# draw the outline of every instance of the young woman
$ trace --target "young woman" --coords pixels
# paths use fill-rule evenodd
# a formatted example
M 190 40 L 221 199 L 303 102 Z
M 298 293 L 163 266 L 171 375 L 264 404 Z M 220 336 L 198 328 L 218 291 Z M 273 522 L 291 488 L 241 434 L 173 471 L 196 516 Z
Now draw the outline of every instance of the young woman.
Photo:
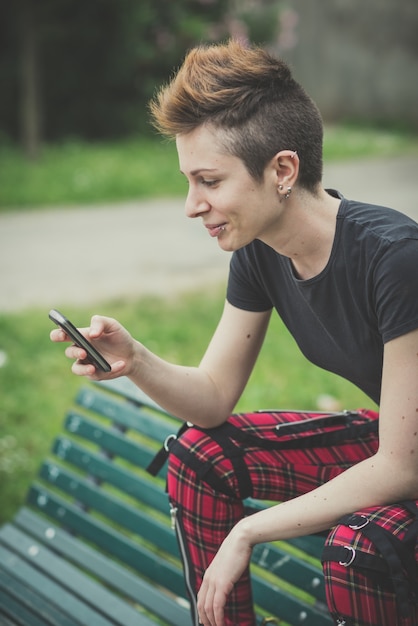
M 168 488 L 182 547 L 194 623 L 215 626 L 255 625 L 248 566 L 253 545 L 330 529 L 324 561 L 328 606 L 337 623 L 355 626 L 411 626 L 418 623 L 418 610 L 412 593 L 417 584 L 415 563 L 418 487 L 418 224 L 396 211 L 343 198 L 339 192 L 322 188 L 322 122 L 317 108 L 283 63 L 261 49 L 233 43 L 191 49 L 178 73 L 151 103 L 155 123 L 162 133 L 176 139 L 181 171 L 188 181 L 187 215 L 198 219 L 223 250 L 233 251 L 225 307 L 216 331 L 198 368 L 170 364 L 152 353 L 115 320 L 95 315 L 85 332 L 112 365 L 111 374 L 101 374 L 85 361 L 85 351 L 73 346 L 65 348 L 75 374 L 97 379 L 127 376 L 166 409 L 191 424 L 170 449 Z M 231 415 L 247 382 L 261 348 L 273 308 L 280 315 L 308 360 L 353 382 L 380 405 L 379 415 L 370 411 L 348 416 L 344 425 L 310 422 L 291 445 L 286 445 L 277 426 L 296 417 L 277 412 Z M 245 518 L 241 499 L 249 495 L 281 502 L 266 510 Z M 384 575 L 354 564 L 357 552 L 374 554 Z M 385 550 L 394 537 L 408 541 L 407 557 L 398 557 L 402 550 Z M 63 331 L 55 330 L 51 336 L 54 341 L 69 341 Z

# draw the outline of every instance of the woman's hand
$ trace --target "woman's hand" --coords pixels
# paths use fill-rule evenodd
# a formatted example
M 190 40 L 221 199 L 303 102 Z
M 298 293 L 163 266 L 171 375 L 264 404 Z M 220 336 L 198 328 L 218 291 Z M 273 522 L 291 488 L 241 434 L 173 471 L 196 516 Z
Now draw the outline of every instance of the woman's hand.
M 96 315 L 91 318 L 91 324 L 89 328 L 79 329 L 82 334 L 86 337 L 111 365 L 111 372 L 106 374 L 98 370 L 87 359 L 87 354 L 85 350 L 73 344 L 65 349 L 65 354 L 68 358 L 76 360 L 71 367 L 74 374 L 87 377 L 94 380 L 99 380 L 113 378 L 124 375 L 128 375 L 129 371 L 132 366 L 135 342 L 127 330 L 114 319 Z M 61 329 L 53 329 L 50 334 L 51 340 L 55 342 L 72 342 L 71 338 Z
M 198 610 L 200 622 L 205 626 L 224 626 L 224 609 L 227 599 L 235 584 L 241 577 L 249 565 L 252 548 L 242 528 L 244 520 L 237 524 L 224 541 L 206 572 L 198 596 Z

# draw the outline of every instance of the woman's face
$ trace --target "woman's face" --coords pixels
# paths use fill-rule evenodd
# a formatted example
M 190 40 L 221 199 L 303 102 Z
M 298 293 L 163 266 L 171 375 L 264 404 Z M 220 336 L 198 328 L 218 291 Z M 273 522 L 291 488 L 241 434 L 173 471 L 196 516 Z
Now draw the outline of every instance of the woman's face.
M 280 217 L 279 203 L 274 168 L 266 168 L 264 179 L 260 182 L 253 180 L 241 159 L 226 152 L 219 139 L 223 131 L 201 126 L 190 133 L 179 135 L 176 142 L 181 172 L 187 177 L 189 188 L 186 203 L 186 214 L 190 217 L 201 217 L 204 225 L 207 229 L 209 236 L 217 238 L 220 248 L 229 251 L 234 251 L 256 239 L 266 240 Z

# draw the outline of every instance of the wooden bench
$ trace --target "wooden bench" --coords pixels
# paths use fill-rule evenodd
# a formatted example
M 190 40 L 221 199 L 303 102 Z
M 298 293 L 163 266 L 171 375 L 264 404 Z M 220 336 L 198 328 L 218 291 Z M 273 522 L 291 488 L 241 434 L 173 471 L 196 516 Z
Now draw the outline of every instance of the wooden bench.
M 122 379 L 108 384 L 90 385 L 80 390 L 74 407 L 66 416 L 64 433 L 54 441 L 50 457 L 43 463 L 37 480 L 29 489 L 26 503 L 13 520 L 0 528 L 0 625 L 5 626 L 150 626 L 155 624 L 186 626 L 191 623 L 176 539 L 170 524 L 168 499 L 165 490 L 165 467 L 156 479 L 143 471 L 168 435 L 177 431 L 179 422 L 165 413 L 128 381 Z M 311 626 L 326 626 L 332 622 L 325 605 L 323 577 L 318 559 L 324 542 L 318 537 L 306 537 L 291 542 L 256 546 L 253 556 L 253 584 L 259 624 L 268 623 Z M 258 508 L 264 504 L 247 500 L 249 506 Z

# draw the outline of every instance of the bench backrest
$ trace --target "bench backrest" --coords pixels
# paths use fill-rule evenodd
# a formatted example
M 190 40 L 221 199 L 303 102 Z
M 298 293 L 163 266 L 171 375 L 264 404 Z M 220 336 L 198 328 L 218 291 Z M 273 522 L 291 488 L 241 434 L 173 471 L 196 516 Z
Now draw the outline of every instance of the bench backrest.
M 81 389 L 76 400 L 76 408 L 68 413 L 65 420 L 65 433 L 54 441 L 51 459 L 46 460 L 41 468 L 39 481 L 31 487 L 28 497 L 28 508 L 19 513 L 19 524 L 33 533 L 87 572 L 94 578 L 105 582 L 113 591 L 132 601 L 133 610 L 122 617 L 115 608 L 115 624 L 136 626 L 135 615 L 151 613 L 150 619 L 156 616 L 166 624 L 184 626 L 191 623 L 176 539 L 170 524 L 168 499 L 165 490 L 165 467 L 157 478 L 152 478 L 145 469 L 167 436 L 178 431 L 180 423 L 159 408 L 128 381 L 122 379 L 105 385 L 94 385 Z M 332 623 L 326 608 L 322 573 L 318 560 L 323 542 L 319 537 L 306 537 L 292 542 L 256 546 L 253 553 L 253 576 L 254 598 L 260 614 L 259 624 L 263 615 L 276 616 L 291 625 L 324 626 Z M 247 501 L 249 508 L 265 507 L 261 502 Z M 45 519 L 33 514 L 42 510 Z

